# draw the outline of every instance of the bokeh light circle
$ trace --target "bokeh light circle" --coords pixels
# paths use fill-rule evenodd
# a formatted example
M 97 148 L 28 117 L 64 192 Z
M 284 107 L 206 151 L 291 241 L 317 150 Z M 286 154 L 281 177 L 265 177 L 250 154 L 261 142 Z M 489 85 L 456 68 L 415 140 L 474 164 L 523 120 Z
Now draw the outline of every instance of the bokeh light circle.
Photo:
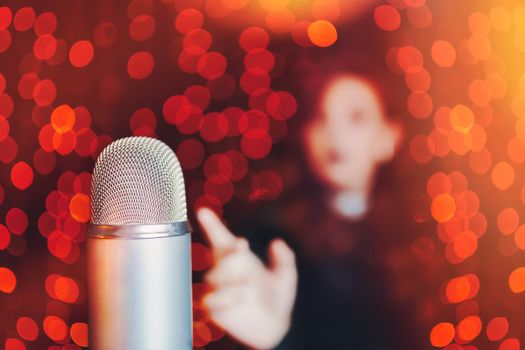
M 94 50 L 93 46 L 91 42 L 87 40 L 78 41 L 71 46 L 69 53 L 69 57 L 70 61 L 73 66 L 78 68 L 86 66 L 93 60 L 94 54 Z
M 320 47 L 328 47 L 334 44 L 338 37 L 337 31 L 335 27 L 331 22 L 324 20 L 318 20 L 308 25 L 307 31 L 308 37 L 313 44 Z
M 148 77 L 152 73 L 154 66 L 155 61 L 152 54 L 146 51 L 141 51 L 133 54 L 129 59 L 127 65 L 127 70 L 130 77 L 137 80 L 144 79 Z

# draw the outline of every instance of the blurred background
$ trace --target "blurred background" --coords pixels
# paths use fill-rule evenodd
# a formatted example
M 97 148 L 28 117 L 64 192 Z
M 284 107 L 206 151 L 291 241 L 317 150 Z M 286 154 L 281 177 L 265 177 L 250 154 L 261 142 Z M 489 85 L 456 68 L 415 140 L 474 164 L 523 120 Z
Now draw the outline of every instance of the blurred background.
M 257 233 L 244 231 L 247 222 L 277 223 L 295 234 L 286 237 L 298 255 L 325 262 L 335 254 L 350 254 L 353 246 L 343 235 L 308 235 L 298 223 L 325 202 L 327 179 L 312 155 L 321 143 L 305 148 L 304 131 L 319 119 L 330 78 L 345 72 L 358 75 L 372 89 L 383 118 L 397 133 L 395 153 L 378 162 L 377 181 L 371 186 L 389 194 L 389 205 L 377 200 L 376 221 L 395 222 L 384 235 L 368 238 L 386 243 L 370 251 L 370 257 L 385 264 L 389 287 L 385 292 L 395 305 L 404 305 L 416 327 L 404 331 L 416 338 L 419 348 L 518 350 L 525 330 L 525 226 L 521 222 L 525 200 L 525 184 L 521 178 L 525 153 L 525 7 L 519 0 L 454 1 L 450 0 L 237 0 L 19 1 L 0 4 L 0 345 L 7 350 L 40 349 L 79 349 L 88 347 L 85 272 L 85 233 L 89 216 L 90 173 L 101 150 L 113 140 L 130 135 L 157 137 L 174 149 L 185 172 L 190 217 L 195 229 L 192 247 L 195 349 L 234 349 L 243 348 L 209 317 L 201 298 L 211 290 L 202 277 L 213 264 L 213 256 L 192 214 L 195 208 L 208 205 L 225 218 L 237 232 L 257 241 Z M 371 322 L 369 333 L 381 338 L 383 328 Z M 386 318 L 384 328 L 404 326 L 394 319 Z M 339 232 L 324 221 L 326 232 Z M 375 140 L 361 146 L 363 150 L 374 147 Z M 337 332 L 353 326 L 342 323 Z

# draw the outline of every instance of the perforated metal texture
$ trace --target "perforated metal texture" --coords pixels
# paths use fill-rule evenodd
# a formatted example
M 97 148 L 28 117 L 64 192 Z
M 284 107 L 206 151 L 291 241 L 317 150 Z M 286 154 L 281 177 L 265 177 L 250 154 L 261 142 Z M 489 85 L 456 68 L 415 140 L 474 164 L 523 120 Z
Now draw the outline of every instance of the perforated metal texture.
M 128 137 L 116 141 L 107 146 L 98 157 L 93 174 L 91 201 L 91 222 L 95 224 L 108 225 L 143 224 L 156 224 L 183 221 L 187 219 L 184 179 L 178 159 L 170 147 L 158 140 L 146 137 Z

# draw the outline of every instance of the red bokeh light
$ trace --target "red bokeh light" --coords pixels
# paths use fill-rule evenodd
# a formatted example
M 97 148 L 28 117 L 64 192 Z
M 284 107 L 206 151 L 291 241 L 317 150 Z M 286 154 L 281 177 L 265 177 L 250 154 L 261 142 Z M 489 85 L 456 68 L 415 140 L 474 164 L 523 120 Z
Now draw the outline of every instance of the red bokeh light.
M 16 30 L 22 32 L 31 29 L 35 21 L 36 16 L 33 8 L 29 7 L 24 7 L 19 10 L 15 13 L 13 20 L 13 24 Z
M 486 329 L 487 337 L 492 341 L 496 341 L 500 340 L 505 337 L 508 331 L 509 325 L 508 320 L 504 317 L 495 317 L 488 323 Z
M 191 248 L 192 265 L 192 269 L 196 271 L 200 271 L 205 270 L 211 266 L 212 261 L 212 257 L 209 248 L 200 243 L 192 243 Z
M 44 79 L 36 83 L 34 87 L 32 92 L 33 98 L 38 106 L 47 106 L 51 104 L 55 100 L 56 96 L 56 87 L 52 80 L 48 79 Z
M 93 46 L 91 42 L 87 40 L 78 41 L 71 46 L 69 53 L 69 57 L 71 64 L 75 67 L 79 68 L 87 66 L 93 59 L 94 55 L 94 50 Z
M 184 53 L 188 54 L 192 56 L 199 56 L 203 55 L 210 48 L 212 41 L 212 35 L 208 31 L 198 28 L 188 31 L 183 40 Z M 198 60 L 198 57 L 194 58 Z
M 0 224 L 0 250 L 4 250 L 8 247 L 11 240 L 11 236 L 9 231 L 5 225 Z
M 222 140 L 226 135 L 228 131 L 228 120 L 222 113 L 212 112 L 204 116 L 200 123 L 199 129 L 201 137 L 205 140 L 209 142 L 216 142 Z
M 21 340 L 14 338 L 7 338 L 5 342 L 5 350 L 26 350 L 26 346 L 25 345 Z
M 189 169 L 189 170 L 198 168 L 202 163 L 205 157 L 205 151 L 204 147 L 200 141 L 196 139 L 185 139 L 177 148 L 176 153 L 183 169 Z
M 394 6 L 388 5 L 381 5 L 376 7 L 374 13 L 374 18 L 378 26 L 382 29 L 386 31 L 393 31 L 399 28 L 401 23 L 401 17 L 398 10 Z
M 144 79 L 148 77 L 152 73 L 154 66 L 154 59 L 151 53 L 144 51 L 134 53 L 130 58 L 129 57 L 127 68 L 128 73 L 131 78 L 136 79 Z
M 11 269 L 4 267 L 0 267 L 0 291 L 4 293 L 12 293 L 14 290 L 17 284 L 17 280 L 15 275 Z
M 13 166 L 11 170 L 11 180 L 14 186 L 21 190 L 24 190 L 31 186 L 34 177 L 32 168 L 26 163 L 22 161 L 20 161 Z
M 18 208 L 11 208 L 6 215 L 5 221 L 8 228 L 11 232 L 16 235 L 20 235 L 24 233 L 28 226 L 28 218 L 25 212 Z
M 93 32 L 94 44 L 99 47 L 108 47 L 112 45 L 115 41 L 117 36 L 115 25 L 111 22 L 105 21 L 101 22 L 95 27 Z
M 267 33 L 263 28 L 257 27 L 251 27 L 244 30 L 241 34 L 239 38 L 239 42 L 241 46 L 246 52 L 250 52 L 252 50 L 257 48 L 261 48 L 265 49 L 268 45 L 270 41 L 269 35 Z
M 53 34 L 57 27 L 57 20 L 56 15 L 52 12 L 46 12 L 39 14 L 35 21 L 34 28 L 36 35 L 41 36 L 47 34 Z
M 175 29 L 181 33 L 186 34 L 192 30 L 200 28 L 203 24 L 204 19 L 202 14 L 198 9 L 189 8 L 180 12 L 177 16 L 174 23 Z
M 82 322 L 77 322 L 73 324 L 72 323 L 70 330 L 71 339 L 75 342 L 78 346 L 86 348 L 89 344 L 88 339 L 88 326 L 86 323 Z
M 148 15 L 139 15 L 132 20 L 129 26 L 129 34 L 132 39 L 138 41 L 143 41 L 147 40 L 151 38 L 155 31 L 156 22 L 154 18 Z
M 33 52 L 35 57 L 40 60 L 49 60 L 53 58 L 56 54 L 58 49 L 58 42 L 55 37 L 51 34 L 45 34 L 38 37 L 35 41 L 33 47 Z
M 68 328 L 66 324 L 63 319 L 57 316 L 47 316 L 44 320 L 43 324 L 43 328 L 46 335 L 51 339 L 55 341 L 64 341 L 67 336 Z
M 6 118 L 0 115 L 0 141 L 4 141 L 8 136 L 9 135 L 10 127 L 9 123 Z
M 21 338 L 26 339 L 24 340 L 32 341 L 36 340 L 39 334 L 39 328 L 36 322 L 32 318 L 28 317 L 19 317 L 16 323 L 16 327 L 17 331 Z
M 244 154 L 248 157 L 254 159 L 260 159 L 266 156 L 270 152 L 272 145 L 272 141 L 267 131 L 263 129 L 251 129 L 244 134 L 241 141 L 241 149 Z
M 132 1 L 123 8 L 124 21 L 102 10 L 86 23 L 81 17 L 77 28 L 60 9 L 10 5 L 0 7 L 0 49 L 12 70 L 0 73 L 0 160 L 7 170 L 7 180 L 0 188 L 0 203 L 5 204 L 5 226 L 0 223 L 0 249 L 5 255 L 24 260 L 34 246 L 28 228 L 38 216 L 39 239 L 47 239 L 49 260 L 70 265 L 78 262 L 89 214 L 89 174 L 64 171 L 83 162 L 92 162 L 115 133 L 173 138 L 182 167 L 190 174 L 188 197 L 193 207 L 211 205 L 218 213 L 236 200 L 273 200 L 282 193 L 287 172 L 260 169 L 275 144 L 290 133 L 288 119 L 301 112 L 293 91 L 284 91 L 293 73 L 301 76 L 301 86 L 314 85 L 324 70 L 314 59 L 294 55 L 296 47 L 304 48 L 305 57 L 321 55 L 324 46 L 339 50 L 357 37 L 344 37 L 350 15 L 344 1 L 310 1 L 299 4 L 267 0 L 180 1 L 164 0 L 158 6 L 169 6 L 171 11 L 161 11 L 149 1 Z M 420 308 L 433 327 L 428 336 L 431 344 L 450 350 L 481 350 L 488 339 L 494 348 L 513 350 L 520 348 L 514 314 L 520 310 L 516 300 L 499 295 L 503 308 L 484 305 L 482 296 L 492 292 L 493 278 L 484 272 L 478 259 L 487 257 L 496 272 L 506 263 L 504 292 L 524 293 L 523 268 L 516 265 L 525 246 L 525 233 L 520 207 L 525 201 L 525 189 L 519 178 L 525 159 L 525 80 L 515 66 L 524 51 L 524 8 L 488 1 L 486 8 L 473 3 L 447 12 L 446 25 L 442 26 L 441 2 L 418 0 L 394 0 L 371 6 L 369 17 L 386 37 L 385 62 L 407 87 L 407 96 L 399 97 L 402 118 L 413 117 L 406 132 L 407 159 L 414 162 L 419 176 L 428 177 L 425 199 L 414 216 L 419 224 L 431 226 L 411 249 L 433 270 L 429 278 L 440 282 L 439 304 Z M 72 303 L 83 303 L 83 285 L 73 278 L 57 275 L 48 294 L 54 300 L 43 315 L 29 314 L 23 310 L 23 292 L 9 291 L 15 299 L 6 318 L 6 349 L 24 349 L 39 331 L 35 322 L 50 316 L 60 317 L 60 332 L 43 331 L 56 345 L 47 348 L 72 350 L 87 346 L 87 323 L 78 322 Z M 203 347 L 225 335 L 210 320 L 196 299 L 195 344 Z M 10 290 L 24 274 L 15 269 L 1 267 L 0 291 Z M 204 245 L 194 245 L 194 269 L 202 272 L 210 265 L 209 252 Z M 47 200 L 44 214 L 22 204 L 24 197 Z M 45 187 L 54 176 L 59 179 L 56 190 Z M 480 323 L 484 328 L 487 338 L 479 336 Z M 53 270 L 60 266 L 50 262 L 45 268 Z M 454 168 L 457 172 L 448 174 L 441 170 Z
M 12 12 L 10 8 L 6 6 L 2 6 L 1 8 L 0 6 L 0 30 L 4 30 L 5 29 L 11 24 L 12 18 Z

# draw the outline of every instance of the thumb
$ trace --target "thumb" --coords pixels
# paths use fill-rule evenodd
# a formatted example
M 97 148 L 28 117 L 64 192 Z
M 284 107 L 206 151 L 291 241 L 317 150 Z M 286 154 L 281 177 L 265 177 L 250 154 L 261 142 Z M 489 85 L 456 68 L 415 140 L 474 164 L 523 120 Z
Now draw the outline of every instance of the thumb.
M 294 252 L 291 249 L 282 239 L 274 239 L 270 244 L 269 251 L 268 249 L 269 265 L 270 269 L 279 281 L 295 287 L 297 280 L 297 271 Z
M 202 208 L 197 211 L 197 217 L 199 222 L 202 227 L 216 258 L 219 258 L 233 251 L 235 251 L 246 245 L 244 240 L 238 238 L 226 227 L 218 216 L 210 208 Z

